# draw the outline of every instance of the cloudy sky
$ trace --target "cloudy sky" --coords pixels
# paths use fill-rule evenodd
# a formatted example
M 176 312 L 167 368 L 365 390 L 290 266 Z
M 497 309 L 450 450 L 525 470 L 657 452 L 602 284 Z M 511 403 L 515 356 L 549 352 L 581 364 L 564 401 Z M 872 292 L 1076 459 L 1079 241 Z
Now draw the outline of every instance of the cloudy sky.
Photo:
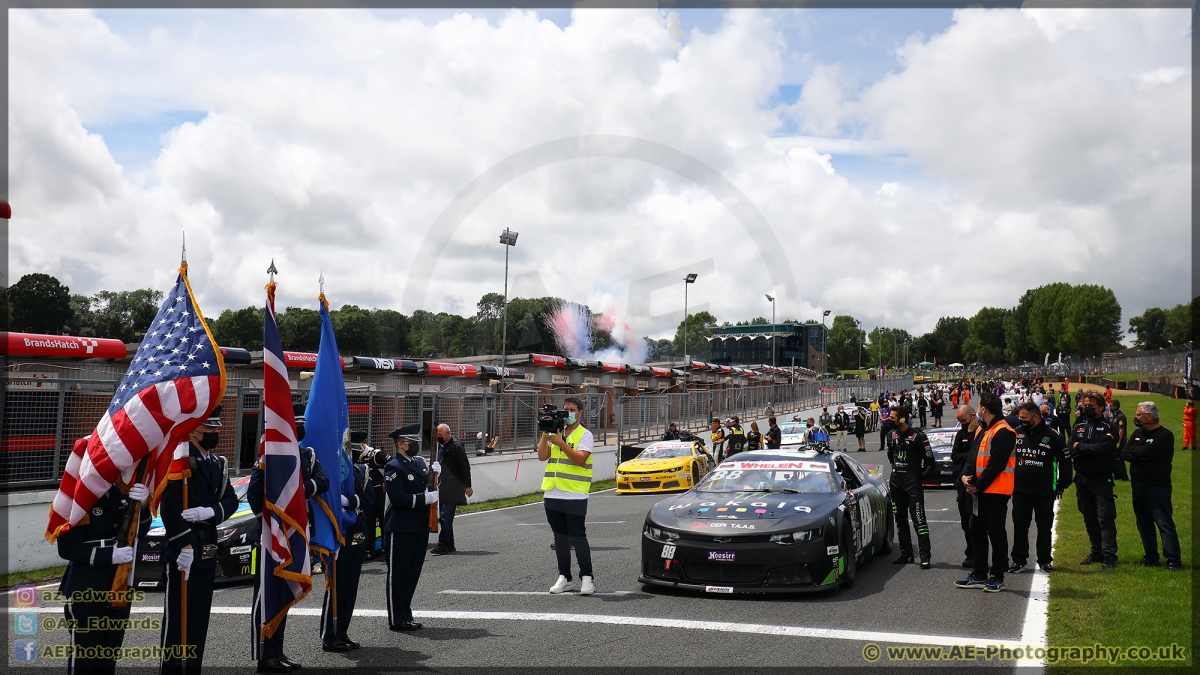
M 279 267 L 281 305 L 314 306 L 321 271 L 331 303 L 472 314 L 482 293 L 503 290 L 505 226 L 521 233 L 511 256 L 510 285 L 518 295 L 550 294 L 617 310 L 640 334 L 663 335 L 682 317 L 682 270 L 701 272 L 688 301 L 730 321 L 771 314 L 764 292 L 778 296 L 778 318 L 819 319 L 822 309 L 924 333 L 941 315 L 971 315 L 984 305 L 1009 307 L 1026 288 L 1057 281 L 1113 287 L 1128 319 L 1150 306 L 1172 306 L 1189 298 L 1191 200 L 1190 10 L 552 10 L 548 11 L 114 10 L 9 11 L 10 280 L 33 271 L 55 274 L 76 293 L 171 286 L 182 232 L 186 231 L 191 277 L 206 313 L 259 303 L 270 259 Z

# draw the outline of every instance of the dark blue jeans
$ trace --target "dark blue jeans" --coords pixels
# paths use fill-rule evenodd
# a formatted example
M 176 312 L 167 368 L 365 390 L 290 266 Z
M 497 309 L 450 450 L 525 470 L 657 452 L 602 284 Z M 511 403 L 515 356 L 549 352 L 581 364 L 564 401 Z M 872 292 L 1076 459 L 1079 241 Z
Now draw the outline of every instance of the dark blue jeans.
M 1158 536 L 1161 532 L 1163 558 L 1169 563 L 1181 563 L 1181 549 L 1175 525 L 1173 521 L 1171 499 L 1172 488 L 1168 486 L 1132 488 L 1132 503 L 1137 527 L 1141 536 L 1146 561 L 1155 562 L 1159 561 Z
M 586 536 L 586 528 L 585 524 L 588 500 L 561 499 L 550 498 L 543 500 L 548 522 L 553 532 L 558 569 L 560 575 L 565 576 L 568 580 L 572 580 L 570 550 L 574 547 L 580 570 L 580 576 L 593 576 L 590 546 Z
M 457 504 L 439 503 L 438 507 L 439 531 L 438 542 L 442 547 L 449 548 L 454 548 L 453 520 L 456 513 Z

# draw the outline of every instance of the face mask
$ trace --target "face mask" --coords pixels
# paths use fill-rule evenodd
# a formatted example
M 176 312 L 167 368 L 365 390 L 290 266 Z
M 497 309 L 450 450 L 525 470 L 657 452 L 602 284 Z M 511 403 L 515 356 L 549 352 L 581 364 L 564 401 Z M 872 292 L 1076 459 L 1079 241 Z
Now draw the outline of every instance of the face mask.
M 1095 417 L 1096 412 L 1096 408 L 1088 406 L 1081 408 L 1081 412 L 1084 417 L 1092 418 Z
M 218 446 L 220 438 L 218 432 L 203 432 L 199 445 L 205 450 L 212 450 Z
M 576 423 L 577 419 L 576 413 L 571 412 L 567 417 L 566 421 L 568 425 L 572 425 Z

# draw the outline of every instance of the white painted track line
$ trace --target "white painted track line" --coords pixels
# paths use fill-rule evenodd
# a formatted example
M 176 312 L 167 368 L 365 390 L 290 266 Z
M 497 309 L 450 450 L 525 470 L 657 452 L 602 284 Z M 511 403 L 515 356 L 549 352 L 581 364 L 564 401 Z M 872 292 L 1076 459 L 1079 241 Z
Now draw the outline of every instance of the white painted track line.
M 542 621 L 562 623 L 600 624 L 659 628 L 831 639 L 913 645 L 959 646 L 969 644 L 982 648 L 990 646 L 1016 648 L 1023 646 L 1019 640 L 1012 640 L 943 635 L 925 635 L 919 634 L 740 623 L 632 616 L 538 612 L 447 611 L 414 611 L 415 618 L 478 621 Z M 252 608 L 236 606 L 213 606 L 210 612 L 215 615 L 249 615 Z M 292 607 L 288 616 L 320 617 L 322 608 Z M 355 609 L 354 617 L 387 618 L 387 609 Z M 138 614 L 162 613 L 162 606 L 135 606 L 131 612 Z M 39 607 L 26 610 L 41 613 L 61 613 L 61 608 Z M 7 608 L 9 613 L 20 612 L 23 608 Z

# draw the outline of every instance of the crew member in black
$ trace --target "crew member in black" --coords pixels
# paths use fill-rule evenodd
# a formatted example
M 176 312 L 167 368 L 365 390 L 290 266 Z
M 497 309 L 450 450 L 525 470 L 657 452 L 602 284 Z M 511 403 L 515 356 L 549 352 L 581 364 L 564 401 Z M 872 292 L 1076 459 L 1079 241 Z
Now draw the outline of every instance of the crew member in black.
M 327 587 L 323 598 L 320 636 L 323 650 L 329 652 L 342 652 L 361 648 L 360 644 L 348 637 L 348 629 L 356 603 L 367 538 L 364 531 L 367 523 L 366 514 L 372 511 L 375 504 L 375 494 L 366 465 L 355 462 L 352 466 L 353 472 L 354 495 L 341 495 L 341 505 L 346 511 L 356 513 L 356 520 L 344 535 L 345 544 L 338 550 L 334 566 L 336 571 L 334 588 L 337 604 L 336 621 L 334 617 L 331 589 Z
M 900 546 L 900 555 L 893 562 L 897 564 L 913 563 L 914 559 L 908 521 L 910 514 L 917 534 L 921 569 L 929 569 L 931 556 L 929 532 L 926 517 L 922 484 L 925 474 L 935 466 L 935 460 L 931 446 L 924 433 L 908 424 L 911 409 L 905 406 L 891 410 L 892 429 L 887 438 L 887 455 L 892 467 L 889 483 Z
M 1116 456 L 1114 461 L 1113 474 L 1114 479 L 1126 481 L 1130 479 L 1123 457 L 1123 450 L 1128 438 L 1128 418 L 1121 410 L 1121 402 L 1115 398 L 1109 405 L 1111 412 L 1111 421 L 1117 432 Z
M 1075 475 L 1074 481 L 1078 507 L 1083 517 L 1091 548 L 1090 554 L 1079 563 L 1085 565 L 1101 561 L 1104 568 L 1115 568 L 1117 561 L 1116 509 L 1113 491 L 1113 471 L 1118 433 L 1113 425 L 1102 418 L 1105 402 L 1102 394 L 1088 392 L 1082 399 L 1077 422 L 1073 429 L 1067 455 L 1073 460 Z
M 1065 445 L 1057 431 L 1049 427 L 1035 403 L 1027 402 L 1019 407 L 1018 416 L 1022 424 L 1016 429 L 1014 483 L 1012 502 L 1012 515 L 1014 530 L 1009 573 L 1019 573 L 1023 571 L 1028 560 L 1029 549 L 1028 532 L 1032 520 L 1036 519 L 1037 530 L 1036 549 L 1038 567 L 1045 572 L 1052 571 L 1052 547 L 1051 532 L 1054 516 L 1054 502 L 1071 482 L 1071 463 L 1065 452 Z
M 743 451 L 745 447 L 746 438 L 744 430 L 737 416 L 732 416 L 727 422 L 727 433 L 728 441 L 726 457 L 728 457 Z
M 957 505 L 960 521 L 966 544 L 962 567 L 972 569 L 975 563 L 972 544 L 971 527 L 974 505 L 974 497 L 966 491 L 966 486 L 961 479 L 970 456 L 972 443 L 979 426 L 975 410 L 968 405 L 961 405 L 955 415 L 960 425 L 953 441 L 951 452 L 951 460 L 957 496 Z M 973 474 L 975 466 L 971 465 L 967 474 Z
M 222 406 L 218 405 L 207 420 L 188 436 L 189 476 L 168 480 L 162 494 L 159 510 L 166 533 L 163 558 L 167 563 L 163 566 L 165 605 L 164 620 L 161 631 L 162 673 L 199 673 L 202 665 L 210 615 L 217 560 L 217 526 L 236 512 L 238 498 L 229 482 L 226 457 L 211 452 L 219 443 L 220 417 Z M 187 579 L 186 635 L 182 634 L 182 579 Z M 187 488 L 186 509 L 183 498 L 185 483 Z M 183 452 L 182 442 L 174 451 Z M 181 653 L 180 645 L 188 647 Z
M 935 429 L 941 427 L 944 407 L 944 401 L 940 391 L 935 391 L 930 404 L 930 414 L 933 419 L 933 425 Z
M 261 575 L 256 575 L 252 595 L 252 657 L 258 662 L 257 671 L 264 673 L 282 673 L 301 668 L 300 664 L 285 656 L 283 649 L 287 616 L 283 616 L 272 636 L 261 640 L 262 619 L 259 604 Z M 317 460 L 313 448 L 300 445 L 299 449 L 301 480 L 306 502 L 329 489 L 329 479 Z M 247 491 L 247 500 L 255 516 L 261 519 L 264 505 L 263 465 L 261 457 L 252 469 Z M 305 434 L 304 405 L 298 403 L 293 405 L 297 442 L 303 441 Z M 309 520 L 311 532 L 312 515 L 311 503 L 308 503 Z
M 77 648 L 97 648 L 118 649 L 122 646 L 126 621 L 130 619 L 131 598 L 127 596 L 123 607 L 113 607 L 111 592 L 119 566 L 133 560 L 135 547 L 126 545 L 127 541 L 119 539 L 122 523 L 136 502 L 142 502 L 137 522 L 129 525 L 137 530 L 137 538 L 145 537 L 153 519 L 146 505 L 151 491 L 140 482 L 129 487 L 128 495 L 118 482 L 103 494 L 82 521 L 58 537 L 56 543 L 59 556 L 69 562 L 59 587 L 72 644 Z M 78 658 L 71 652 L 67 661 L 68 674 L 107 674 L 115 672 L 116 660 L 93 653 L 96 658 Z M 27 628 L 19 625 L 23 615 L 15 618 L 23 634 L 37 630 L 36 620 Z M 87 594 L 77 601 L 72 596 L 77 593 Z M 86 447 L 88 438 L 77 440 Z
M 388 625 L 391 631 L 413 631 L 421 628 L 422 624 L 414 620 L 410 605 L 425 561 L 429 538 L 428 507 L 438 502 L 438 491 L 428 489 L 431 472 L 424 459 L 415 453 L 411 457 L 410 452 L 420 441 L 420 424 L 411 424 L 397 428 L 388 435 L 396 442 L 396 454 L 384 469 L 388 505 L 384 528 L 384 543 L 387 566 L 386 582 Z
M 660 439 L 664 441 L 675 441 L 680 440 L 677 425 L 674 421 L 668 425 L 668 429 Z
M 782 433 L 775 417 L 771 415 L 768 419 L 769 428 L 764 437 L 767 449 L 780 449 L 782 440 Z
M 1161 424 L 1159 410 L 1156 404 L 1147 401 L 1138 405 L 1135 415 L 1140 427 L 1132 435 L 1124 451 L 1124 458 L 1130 462 L 1129 468 L 1135 517 L 1144 548 L 1143 566 L 1158 566 L 1158 534 L 1161 533 L 1163 557 L 1167 560 L 1167 570 L 1182 571 L 1181 548 L 1172 515 L 1171 493 L 1172 489 L 1171 479 L 1174 439 L 1173 433 Z
M 918 391 L 917 396 L 917 403 L 920 425 L 923 430 L 927 425 L 927 411 L 929 404 L 922 391 Z

